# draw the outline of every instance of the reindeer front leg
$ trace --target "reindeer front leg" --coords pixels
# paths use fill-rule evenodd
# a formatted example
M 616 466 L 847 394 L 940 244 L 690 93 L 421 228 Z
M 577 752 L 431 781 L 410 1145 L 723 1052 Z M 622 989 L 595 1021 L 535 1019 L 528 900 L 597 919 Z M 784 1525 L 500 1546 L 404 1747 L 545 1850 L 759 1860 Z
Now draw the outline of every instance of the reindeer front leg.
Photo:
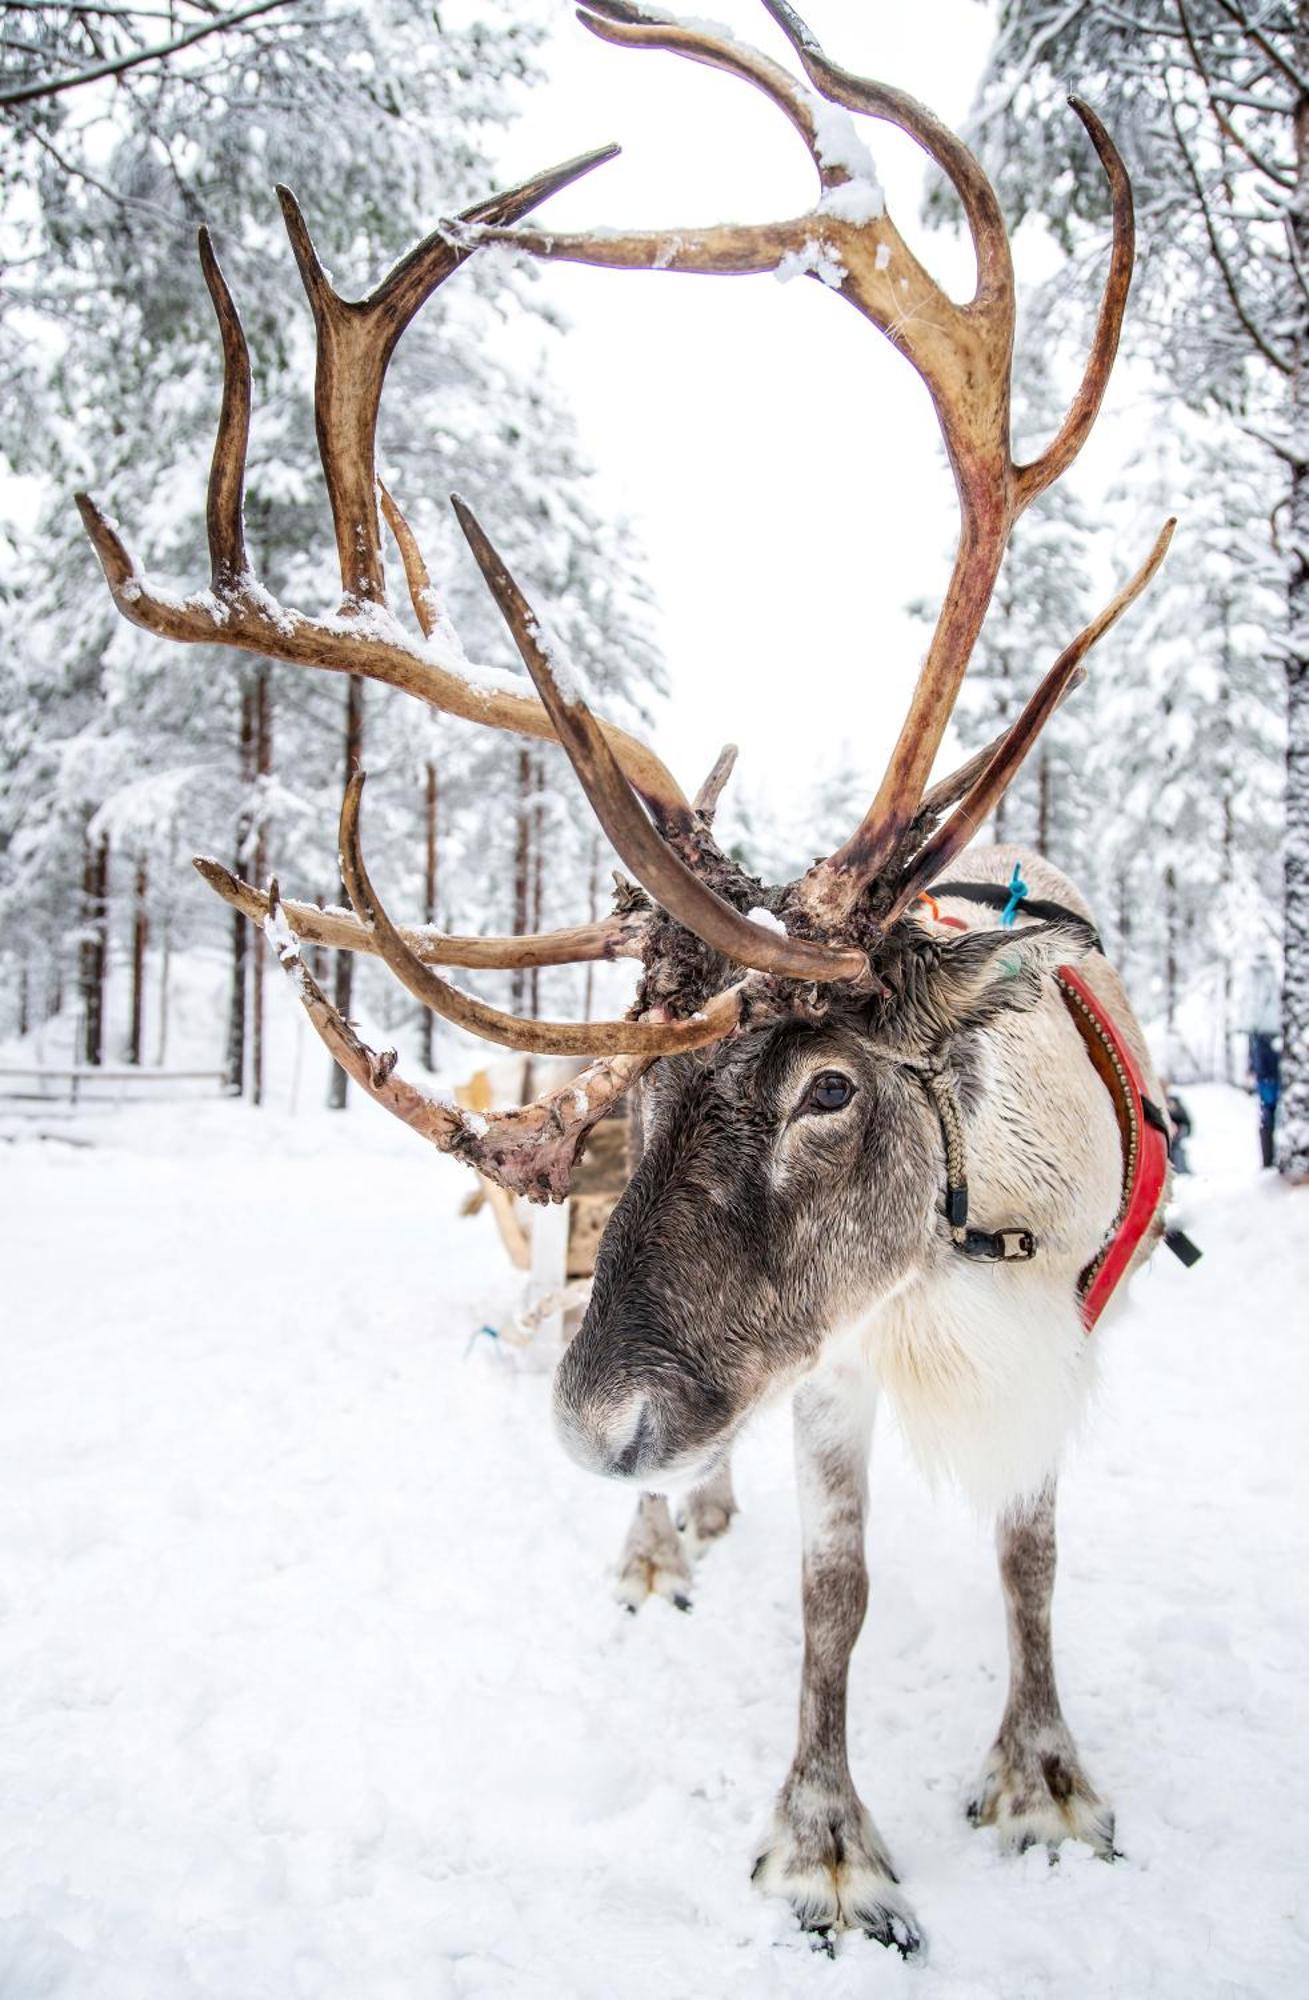
M 797 1750 L 777 1803 L 770 1842 L 756 1864 L 753 1878 L 763 1891 L 788 1898 L 803 1929 L 817 1933 L 830 1951 L 832 1931 L 851 1927 L 910 1956 L 922 1944 L 919 1926 L 900 1892 L 888 1854 L 852 1783 L 847 1757 L 846 1710 L 849 1661 L 866 1612 L 868 1585 L 864 1546 L 868 1458 L 875 1394 L 866 1381 L 842 1377 L 840 1389 L 813 1382 L 797 1393 L 794 1408 L 797 1464 L 803 1535 L 803 1603 L 805 1644 Z
M 650 1596 L 661 1595 L 682 1611 L 691 1609 L 692 1578 L 690 1564 L 664 1494 L 646 1493 L 641 1495 L 619 1558 L 614 1592 L 619 1603 L 634 1614 Z
M 1006 1604 L 1010 1659 L 1009 1694 L 999 1733 L 966 1811 L 974 1826 L 996 1825 L 1005 1847 L 1017 1851 L 1042 1842 L 1052 1849 L 1068 1837 L 1084 1840 L 1106 1859 L 1113 1859 L 1114 1817 L 1084 1775 L 1074 1741 L 1062 1715 L 1055 1680 L 1051 1640 L 1051 1608 L 1056 1566 L 1055 1488 L 1052 1482 L 1027 1513 L 1002 1519 L 996 1532 L 1000 1569 Z

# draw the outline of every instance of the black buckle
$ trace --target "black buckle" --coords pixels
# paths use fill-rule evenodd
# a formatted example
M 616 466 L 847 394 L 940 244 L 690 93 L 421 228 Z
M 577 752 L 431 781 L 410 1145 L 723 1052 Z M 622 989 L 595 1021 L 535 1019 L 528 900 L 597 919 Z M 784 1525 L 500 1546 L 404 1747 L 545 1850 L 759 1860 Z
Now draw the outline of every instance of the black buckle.
M 991 1232 L 968 1230 L 959 1246 L 965 1255 L 979 1261 L 1026 1261 L 1034 1257 L 1037 1246 L 1035 1237 L 1029 1229 L 1018 1227 Z
M 1201 1258 L 1203 1254 L 1199 1247 L 1179 1228 L 1171 1227 L 1165 1230 L 1164 1239 L 1166 1246 L 1181 1262 L 1185 1268 L 1192 1268 Z

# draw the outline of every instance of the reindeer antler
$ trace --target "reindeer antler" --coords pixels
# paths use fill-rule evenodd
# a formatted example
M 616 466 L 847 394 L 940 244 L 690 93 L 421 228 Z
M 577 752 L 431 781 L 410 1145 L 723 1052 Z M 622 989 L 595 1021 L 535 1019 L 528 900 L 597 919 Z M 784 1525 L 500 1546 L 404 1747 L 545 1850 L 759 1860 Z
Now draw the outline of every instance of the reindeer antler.
M 293 195 L 279 188 L 283 212 L 313 313 L 317 335 L 315 407 L 319 451 L 333 516 L 344 600 L 335 616 L 314 617 L 278 604 L 255 578 L 246 550 L 243 523 L 245 466 L 251 411 L 250 365 L 245 333 L 207 230 L 199 232 L 200 260 L 218 321 L 223 349 L 223 395 L 208 488 L 207 521 L 211 568 L 211 588 L 182 599 L 158 588 L 141 572 L 116 526 L 85 492 L 76 502 L 119 610 L 137 625 L 171 640 L 229 645 L 289 663 L 361 676 L 403 689 L 438 710 L 535 738 L 553 738 L 552 724 L 542 705 L 531 696 L 479 685 L 460 659 L 436 646 L 434 629 L 416 644 L 387 609 L 377 501 L 375 434 L 382 385 L 397 343 L 420 306 L 472 253 L 458 232 L 483 221 L 511 221 L 616 154 L 610 146 L 580 157 L 477 204 L 427 236 L 363 301 L 345 301 L 328 283 Z M 692 809 L 670 773 L 642 742 L 606 723 L 614 753 L 660 826 L 685 831 L 693 822 Z M 411 584 L 418 547 L 404 523 L 401 554 Z
M 718 274 L 754 274 L 793 260 L 845 297 L 895 343 L 921 376 L 933 401 L 959 496 L 962 526 L 952 574 L 907 716 L 874 799 L 849 839 L 796 886 L 792 900 L 824 933 L 838 935 L 901 847 L 915 817 L 981 627 L 1013 524 L 1026 506 L 1073 462 L 1098 414 L 1117 346 L 1135 251 L 1131 187 L 1120 157 L 1093 110 L 1070 98 L 1107 172 L 1113 207 L 1113 245 L 1106 288 L 1083 382 L 1057 436 L 1034 463 L 1018 467 L 1011 454 L 1010 395 L 1015 298 L 1007 234 L 996 194 L 975 156 L 929 110 L 901 91 L 845 71 L 830 59 L 787 0 L 763 0 L 800 59 L 816 97 L 770 58 L 708 27 L 683 23 L 623 0 L 586 0 L 578 18 L 593 34 L 619 46 L 679 54 L 747 80 L 776 103 L 805 142 L 818 174 L 820 197 L 808 214 L 777 223 L 598 234 L 561 234 L 489 224 L 473 232 L 476 240 L 511 242 L 541 257 L 613 267 Z M 946 174 L 960 198 L 977 259 L 974 297 L 961 306 L 948 297 L 909 250 L 885 209 L 870 160 L 843 114 L 849 110 L 889 123 L 910 136 Z M 1014 775 L 1014 738 L 998 771 Z M 881 903 L 893 900 L 893 884 L 884 886 Z
M 341 573 L 342 601 L 334 615 L 313 617 L 276 605 L 251 574 L 242 521 L 252 375 L 241 321 L 205 230 L 199 252 L 223 342 L 223 395 L 207 496 L 211 588 L 179 600 L 141 576 L 113 523 L 83 494 L 78 501 L 118 607 L 141 626 L 172 639 L 222 643 L 403 688 L 438 709 L 562 745 L 610 842 L 656 906 L 625 897 L 605 921 L 528 939 L 458 938 L 396 926 L 371 883 L 360 846 L 361 773 L 350 782 L 342 809 L 340 861 L 355 916 L 280 902 L 209 861 L 197 864 L 211 888 L 267 927 L 319 1037 L 363 1090 L 434 1143 L 530 1199 L 559 1198 L 594 1121 L 660 1056 L 704 1047 L 841 989 L 864 997 L 880 990 L 868 953 L 965 842 L 1010 782 L 1045 721 L 1081 676 L 1083 656 L 1143 589 L 1164 556 L 1171 522 L 1140 572 L 1058 658 L 1012 727 L 952 776 L 924 793 L 1016 518 L 1072 462 L 1096 419 L 1117 345 L 1134 256 L 1131 192 L 1121 161 L 1094 112 L 1070 99 L 1107 172 L 1115 224 L 1109 272 L 1085 377 L 1057 435 L 1034 462 L 1014 462 L 1009 417 L 1015 281 L 996 192 L 965 145 L 912 97 L 835 65 L 786 0 L 763 0 L 802 63 L 806 81 L 727 35 L 618 0 L 586 0 L 579 18 L 602 40 L 699 60 L 750 83 L 779 107 L 810 153 L 820 192 L 808 213 L 778 222 L 669 231 L 565 235 L 508 226 L 617 150 L 593 152 L 480 203 L 432 233 L 363 300 L 345 300 L 328 280 L 293 195 L 278 193 L 317 332 L 314 412 Z M 730 274 L 793 267 L 824 279 L 895 343 L 922 377 L 935 407 L 960 500 L 960 538 L 947 590 L 905 722 L 870 807 L 843 846 L 768 902 L 785 924 L 747 914 L 761 888 L 714 846 L 709 822 L 736 753 L 725 751 L 692 803 L 645 744 L 595 717 L 529 602 L 466 505 L 454 502 L 461 525 L 537 690 L 537 698 L 478 685 L 443 614 L 412 528 L 376 477 L 376 426 L 387 366 L 407 325 L 435 288 L 482 242 L 508 242 L 541 256 L 615 267 Z M 475 1034 L 513 1048 L 598 1056 L 577 1080 L 520 1110 L 477 1121 L 398 1078 L 394 1056 L 372 1052 L 316 986 L 299 956 L 299 937 L 376 954 L 421 1003 Z M 973 298 L 961 305 L 946 295 L 898 235 L 849 111 L 890 123 L 910 136 L 948 176 L 962 203 L 978 266 Z M 644 959 L 647 993 L 671 998 L 617 1022 L 523 1022 L 461 991 L 433 968 L 556 964 L 622 956 Z M 394 536 L 422 643 L 408 637 L 386 606 L 380 517 Z M 708 946 L 691 993 L 683 975 L 660 977 L 673 924 Z M 724 967 L 744 974 L 714 992 Z

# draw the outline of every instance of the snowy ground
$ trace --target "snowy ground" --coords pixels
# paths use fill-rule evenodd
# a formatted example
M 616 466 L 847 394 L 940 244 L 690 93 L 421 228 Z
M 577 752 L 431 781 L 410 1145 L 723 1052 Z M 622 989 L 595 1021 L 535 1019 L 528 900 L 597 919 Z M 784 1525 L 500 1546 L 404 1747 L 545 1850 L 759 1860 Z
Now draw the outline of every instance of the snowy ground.
M 547 1428 L 547 1381 L 476 1330 L 507 1323 L 512 1294 L 486 1217 L 456 1219 L 464 1178 L 365 1105 L 344 1119 L 255 1115 L 234 1106 L 146 1107 L 11 1124 L 0 1154 L 5 1323 L 0 1351 L 0 1995 L 3 2000 L 424 2000 L 469 1995 L 645 2000 L 909 1994 L 921 2000 L 1304 1995 L 1308 1990 L 1305 1589 L 1308 1200 L 1250 1174 L 1255 1124 L 1248 1100 L 1217 1089 L 1192 1093 L 1203 1178 L 1186 1203 L 1207 1258 L 1193 1274 L 1161 1258 L 1109 1335 L 1098 1422 L 1066 1479 L 1058 1621 L 1065 1702 L 1092 1774 L 1116 1803 L 1125 1858 L 1112 1868 L 1079 1851 L 1004 1861 L 957 1809 L 1002 1707 L 1004 1639 L 988 1538 L 950 1497 L 928 1495 L 887 1424 L 875 1455 L 871 1616 L 854 1664 L 853 1765 L 931 1938 L 927 1965 L 909 1966 L 854 1938 L 828 1963 L 748 1886 L 754 1838 L 789 1758 L 799 1662 L 798 1549 L 784 1412 L 768 1413 L 740 1455 L 741 1519 L 703 1567 L 691 1617 L 657 1602 L 628 1620 L 606 1594 L 630 1500 L 568 1466 Z

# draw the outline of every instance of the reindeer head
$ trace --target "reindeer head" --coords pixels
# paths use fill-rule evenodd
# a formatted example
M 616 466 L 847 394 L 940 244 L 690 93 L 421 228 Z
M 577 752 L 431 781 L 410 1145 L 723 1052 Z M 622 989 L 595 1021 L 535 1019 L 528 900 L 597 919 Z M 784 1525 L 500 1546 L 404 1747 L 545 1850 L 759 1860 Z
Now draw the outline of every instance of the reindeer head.
M 1034 462 L 1013 462 L 1009 411 L 1015 286 L 995 190 L 964 145 L 910 97 L 833 65 L 785 0 L 763 0 L 799 57 L 809 83 L 734 40 L 619 0 L 587 0 L 581 20 L 603 40 L 687 56 L 751 82 L 779 107 L 808 149 L 820 186 L 815 208 L 783 223 L 575 237 L 505 227 L 609 154 L 595 153 L 484 202 L 433 232 L 365 299 L 347 302 L 330 285 L 292 195 L 279 192 L 318 335 L 315 416 L 344 589 L 337 615 L 317 618 L 277 605 L 252 575 L 241 520 L 252 379 L 242 326 L 205 232 L 200 255 L 222 335 L 225 387 L 208 493 L 211 587 L 185 600 L 152 588 L 109 519 L 84 495 L 78 502 L 119 609 L 150 631 L 384 681 L 449 712 L 562 744 L 611 844 L 645 893 L 625 894 L 609 920 L 540 937 L 463 939 L 396 927 L 370 883 L 360 848 L 361 773 L 350 780 L 341 817 L 341 864 L 354 918 L 279 900 L 202 861 L 201 873 L 228 902 L 266 924 L 324 1044 L 368 1094 L 437 1145 L 529 1200 L 560 1199 L 593 1124 L 637 1084 L 646 1151 L 602 1243 L 591 1311 L 559 1374 L 559 1410 L 570 1448 L 603 1471 L 640 1476 L 700 1460 L 772 1383 L 805 1367 L 858 1301 L 882 1296 L 913 1273 L 938 1228 L 941 1131 L 920 1079 L 947 1044 L 960 1051 L 1000 1008 L 1032 1003 L 1039 970 L 1076 941 L 1035 930 L 939 943 L 914 921 L 914 905 L 1001 798 L 1048 716 L 1081 677 L 1083 656 L 1144 588 L 1167 548 L 1169 522 L 1143 568 L 1057 659 L 1012 727 L 945 781 L 925 791 L 1015 519 L 1073 462 L 1097 415 L 1116 348 L 1134 255 L 1130 188 L 1120 159 L 1095 114 L 1073 101 L 1109 178 L 1115 227 L 1109 275 L 1085 378 L 1058 434 Z M 462 526 L 540 697 L 478 687 L 466 674 L 407 520 L 383 490 L 380 504 L 400 554 L 419 635 L 408 635 L 386 606 L 374 438 L 386 368 L 406 325 L 435 288 L 484 242 L 507 241 L 539 256 L 628 268 L 741 274 L 797 265 L 834 287 L 904 352 L 931 394 L 961 501 L 959 550 L 909 712 L 870 808 L 847 842 L 796 882 L 768 890 L 729 860 L 712 839 L 712 811 L 729 757 L 691 801 L 648 747 L 597 719 L 475 518 L 456 500 Z M 594 1058 L 578 1078 L 521 1109 L 478 1120 L 406 1083 L 331 1006 L 300 960 L 299 939 L 379 954 L 411 992 L 445 1018 L 507 1047 Z M 933 282 L 891 223 L 847 111 L 863 113 L 906 131 L 954 183 L 976 252 L 976 293 L 958 305 Z M 516 1020 L 459 990 L 436 967 L 544 965 L 620 956 L 639 958 L 645 971 L 636 1006 L 624 1021 L 572 1023 Z
M 1014 931 L 977 932 L 940 942 L 907 925 L 894 953 L 881 955 L 882 993 L 834 998 L 819 1021 L 783 1017 L 699 1052 L 663 1059 L 636 1086 L 642 1157 L 602 1239 L 589 1310 L 556 1375 L 555 1404 L 560 1433 L 572 1457 L 593 1470 L 650 1483 L 701 1476 L 755 1404 L 811 1367 L 828 1336 L 904 1286 L 947 1241 L 941 1116 L 932 1088 L 948 1060 L 953 1079 L 972 1079 L 976 1036 L 1002 1012 L 1036 1004 L 1042 972 L 1085 951 L 1088 937 L 1074 924 L 1050 924 Z

